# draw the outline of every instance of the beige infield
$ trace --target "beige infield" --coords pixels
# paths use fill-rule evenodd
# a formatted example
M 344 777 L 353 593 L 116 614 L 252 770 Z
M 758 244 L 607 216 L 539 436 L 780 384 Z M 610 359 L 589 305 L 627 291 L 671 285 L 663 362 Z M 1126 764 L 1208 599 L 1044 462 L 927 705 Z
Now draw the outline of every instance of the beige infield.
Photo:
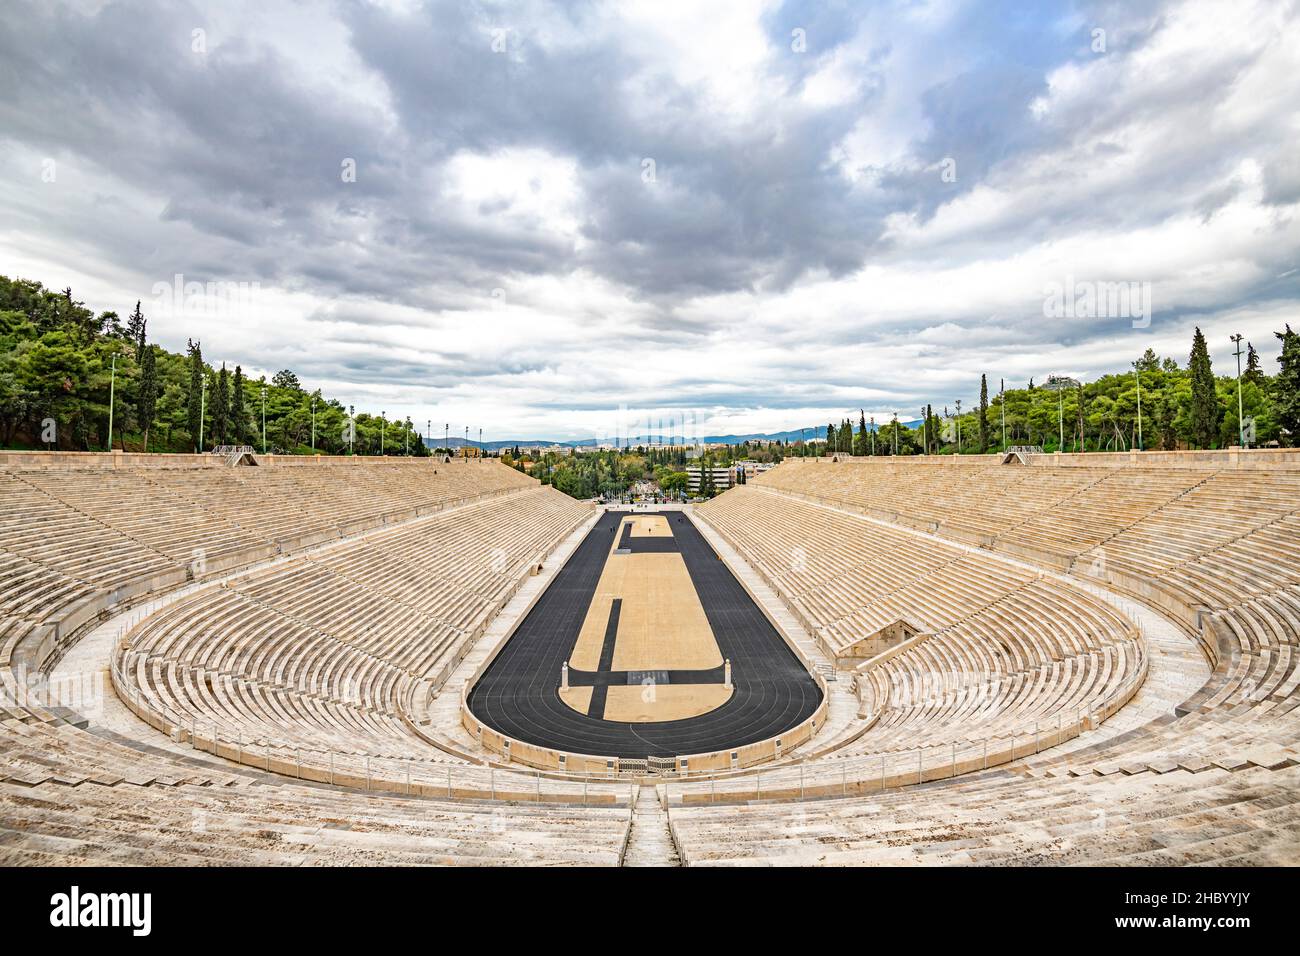
M 696 685 L 625 685 L 609 687 L 604 715 L 604 719 L 626 722 L 640 722 L 674 720 L 698 716 L 717 708 L 731 697 L 733 689 L 721 684 Z
M 619 526 L 569 661 L 571 668 L 596 672 L 614 599 L 622 600 L 611 667 L 612 671 L 704 670 L 721 666 L 723 658 L 681 553 L 615 553 L 624 530 Z M 716 708 L 731 696 L 731 690 L 719 685 L 610 686 L 604 712 L 605 719 L 633 722 L 673 720 L 696 716 Z M 673 531 L 663 515 L 633 515 L 624 519 L 634 537 L 670 537 Z M 573 688 L 560 694 L 569 707 L 586 714 L 590 701 L 590 689 Z

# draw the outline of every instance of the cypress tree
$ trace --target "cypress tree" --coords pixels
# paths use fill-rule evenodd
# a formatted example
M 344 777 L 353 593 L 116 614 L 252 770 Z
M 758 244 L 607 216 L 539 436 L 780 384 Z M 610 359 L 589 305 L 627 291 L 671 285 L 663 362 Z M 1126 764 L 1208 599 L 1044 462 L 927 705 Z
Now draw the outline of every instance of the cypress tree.
M 981 379 L 978 420 L 979 443 L 981 454 L 988 451 L 988 392 L 986 375 L 982 374 Z
M 128 319 L 126 330 L 126 336 L 133 345 L 135 350 L 135 359 L 138 364 L 142 361 L 146 340 L 146 320 L 141 311 L 141 303 L 138 299 L 135 309 Z
M 244 382 L 241 366 L 237 365 L 234 374 L 232 391 L 229 406 L 229 417 L 230 421 L 229 430 L 232 443 L 237 444 L 244 444 L 246 440 L 246 429 L 247 425 L 244 401 L 245 396 Z
M 200 344 L 187 339 L 190 371 L 189 393 L 187 399 L 187 423 L 191 438 L 191 443 L 196 453 L 200 453 L 204 450 L 200 447 L 200 432 L 202 425 L 202 391 L 204 376 L 203 363 Z
M 215 444 L 227 444 L 229 431 L 229 378 L 224 362 L 215 378 L 212 403 L 212 433 Z
M 1219 418 L 1214 376 L 1205 338 L 1200 329 L 1196 326 L 1189 363 L 1191 382 L 1190 433 L 1193 445 L 1200 448 L 1207 448 L 1212 445 L 1218 433 Z
M 139 386 L 137 407 L 139 423 L 143 429 L 144 449 L 147 453 L 150 428 L 155 414 L 158 386 L 155 351 L 153 347 L 146 345 L 141 358 L 141 374 Z

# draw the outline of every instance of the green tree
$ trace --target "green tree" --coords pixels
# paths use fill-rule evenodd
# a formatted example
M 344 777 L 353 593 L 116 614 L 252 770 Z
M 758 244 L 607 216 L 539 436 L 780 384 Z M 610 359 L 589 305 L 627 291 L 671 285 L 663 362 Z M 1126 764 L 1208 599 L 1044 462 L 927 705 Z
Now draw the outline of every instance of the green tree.
M 143 431 L 143 448 L 147 452 L 149 448 L 149 435 L 155 415 L 159 390 L 157 374 L 157 360 L 154 346 L 146 344 L 141 357 L 141 367 L 137 401 L 137 410 L 138 422 Z
M 229 415 L 230 423 L 229 428 L 231 441 L 235 444 L 247 444 L 248 420 L 245 402 L 245 383 L 241 366 L 237 365 L 234 372 L 231 397 L 229 405 Z
M 1276 422 L 1288 444 L 1293 445 L 1300 441 L 1300 332 L 1293 331 L 1288 322 L 1284 332 L 1274 333 L 1282 344 L 1278 359 L 1280 370 L 1274 380 L 1273 395 Z
M 283 369 L 275 374 L 272 379 L 272 385 L 281 388 L 289 389 L 297 391 L 301 390 L 301 385 L 295 373 L 288 369 Z
M 141 310 L 141 303 L 138 299 L 135 309 L 129 317 L 125 333 L 128 341 L 132 343 L 134 350 L 134 356 L 137 363 L 141 362 L 145 350 L 147 322 Z
M 188 339 L 187 346 L 189 365 L 189 393 L 187 397 L 187 424 L 191 439 L 191 443 L 196 453 L 200 453 L 204 450 L 200 447 L 202 422 L 202 394 L 204 378 L 204 368 L 200 344 Z
M 223 363 L 211 388 L 212 394 L 212 428 L 213 444 L 227 444 L 229 431 L 229 378 L 225 364 Z
M 1262 371 L 1258 354 L 1251 343 L 1247 341 L 1247 362 L 1243 376 L 1243 380 L 1262 386 L 1267 378 Z
M 1215 387 L 1215 381 L 1205 338 L 1200 329 L 1196 326 L 1189 362 L 1191 381 L 1191 403 L 1189 411 L 1189 433 L 1193 447 L 1208 448 L 1213 445 L 1218 434 L 1221 419 Z
M 988 451 L 989 442 L 988 403 L 987 375 L 981 374 L 981 379 L 978 417 L 978 426 L 979 448 L 980 454 Z

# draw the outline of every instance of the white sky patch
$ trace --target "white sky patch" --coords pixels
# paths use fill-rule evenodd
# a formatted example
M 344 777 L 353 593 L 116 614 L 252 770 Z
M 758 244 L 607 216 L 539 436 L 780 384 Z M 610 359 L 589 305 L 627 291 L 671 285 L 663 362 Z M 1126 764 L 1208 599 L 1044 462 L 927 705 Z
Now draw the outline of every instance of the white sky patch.
M 445 167 L 446 180 L 442 198 L 456 205 L 465 218 L 499 222 L 505 227 L 552 234 L 576 241 L 579 223 L 578 210 L 580 195 L 575 160 L 552 155 L 541 149 L 517 150 L 507 149 L 488 155 L 461 152 L 452 157 Z
M 637 0 L 605 8 L 616 12 L 617 30 L 631 52 L 666 66 L 678 83 L 703 90 L 713 111 L 732 120 L 751 118 L 770 104 L 771 88 L 764 79 L 765 65 L 771 57 L 783 55 L 783 49 L 770 47 L 759 18 L 777 5 L 771 0 L 756 3 L 745 0 L 721 0 L 703 6 L 692 0 Z

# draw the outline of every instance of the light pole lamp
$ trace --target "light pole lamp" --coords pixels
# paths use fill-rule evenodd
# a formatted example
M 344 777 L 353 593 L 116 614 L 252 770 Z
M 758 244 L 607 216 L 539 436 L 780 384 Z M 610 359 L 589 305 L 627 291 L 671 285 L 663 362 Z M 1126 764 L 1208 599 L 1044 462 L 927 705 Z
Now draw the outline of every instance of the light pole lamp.
M 955 400 L 956 414 L 956 443 L 957 445 L 956 454 L 961 455 L 961 399 Z
M 316 419 L 316 407 L 317 399 L 313 394 L 311 401 L 311 414 L 312 418 L 311 425 L 311 447 L 314 454 L 315 449 Z
M 264 455 L 267 454 L 266 412 L 266 404 L 267 390 L 265 385 L 262 385 L 260 389 L 261 406 L 262 414 L 262 450 Z
M 1241 367 L 1241 357 L 1243 353 L 1241 349 L 1241 343 L 1244 337 L 1240 332 L 1229 336 L 1236 346 L 1237 370 L 1238 400 L 1239 445 L 1245 448 Z
M 198 450 L 201 454 L 204 448 L 205 402 L 206 398 L 207 378 L 204 374 L 201 380 L 201 409 Z
M 1048 377 L 1042 388 L 1056 391 L 1058 395 L 1058 452 L 1064 452 L 1063 423 L 1063 402 L 1065 390 L 1069 388 L 1082 388 L 1081 383 L 1067 375 L 1059 374 L 1053 374 Z
M 385 453 L 385 440 L 386 420 L 385 422 L 386 411 L 381 410 L 381 427 L 380 431 L 381 443 L 381 447 L 380 451 L 382 457 Z

